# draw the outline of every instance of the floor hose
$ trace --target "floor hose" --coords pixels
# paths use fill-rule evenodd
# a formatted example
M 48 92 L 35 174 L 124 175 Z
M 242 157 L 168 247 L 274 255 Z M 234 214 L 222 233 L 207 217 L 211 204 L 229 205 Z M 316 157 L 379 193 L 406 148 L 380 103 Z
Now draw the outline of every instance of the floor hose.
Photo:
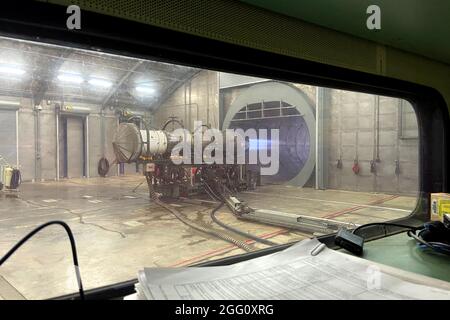
M 175 208 L 161 201 L 155 191 L 154 191 L 150 176 L 147 175 L 146 177 L 149 190 L 150 199 L 155 203 L 172 213 L 175 217 L 183 223 L 192 228 L 196 230 L 219 238 L 223 240 L 233 244 L 242 249 L 249 252 L 254 250 L 248 245 L 242 241 L 235 239 L 223 231 L 212 229 L 205 225 L 203 226 L 199 224 L 193 222 L 187 218 L 180 212 Z
M 249 238 L 257 242 L 272 246 L 277 244 L 273 242 L 248 233 L 228 225 L 220 221 L 215 215 L 217 212 L 224 204 L 222 201 L 217 207 L 212 210 L 210 216 L 213 221 L 223 228 L 247 238 Z
M 257 242 L 272 246 L 277 244 L 273 242 L 248 233 L 228 225 L 220 221 L 215 215 L 220 208 L 224 205 L 225 198 L 222 194 L 217 195 L 211 186 L 206 182 L 204 182 L 204 189 L 209 196 L 214 200 L 217 200 L 221 203 L 217 207 L 212 210 L 210 215 L 212 220 L 223 228 L 240 235 L 241 236 L 249 238 Z M 227 186 L 222 186 L 225 187 Z

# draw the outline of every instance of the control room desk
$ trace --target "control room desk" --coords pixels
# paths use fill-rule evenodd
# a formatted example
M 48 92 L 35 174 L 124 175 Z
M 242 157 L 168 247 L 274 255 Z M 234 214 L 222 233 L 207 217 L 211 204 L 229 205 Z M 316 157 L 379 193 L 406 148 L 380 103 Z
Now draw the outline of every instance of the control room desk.
M 381 264 L 393 267 L 414 273 L 423 275 L 448 282 L 450 283 L 450 256 L 445 255 L 433 252 L 429 250 L 423 250 L 417 247 L 416 241 L 407 236 L 406 231 L 402 233 L 390 236 L 367 242 L 364 245 L 364 252 L 362 258 Z

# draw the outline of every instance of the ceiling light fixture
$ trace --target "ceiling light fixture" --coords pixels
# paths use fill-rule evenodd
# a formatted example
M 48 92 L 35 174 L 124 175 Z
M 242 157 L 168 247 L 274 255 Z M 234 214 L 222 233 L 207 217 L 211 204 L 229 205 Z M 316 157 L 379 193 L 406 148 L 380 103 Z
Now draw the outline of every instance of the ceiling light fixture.
M 4 65 L 2 66 L 0 66 L 0 73 L 4 73 L 12 75 L 23 75 L 25 72 L 26 71 L 17 67 Z
M 64 105 L 63 108 L 64 111 L 91 111 L 91 108 L 87 107 L 79 106 L 68 105 Z
M 147 94 L 151 94 L 155 93 L 155 89 L 147 86 L 137 86 L 136 89 L 139 93 Z
M 67 74 L 66 73 L 58 75 L 57 79 L 64 82 L 76 83 L 79 84 L 83 82 L 84 80 L 80 75 L 74 74 Z
M 18 101 L 14 101 L 0 100 L 0 105 L 20 105 L 20 102 Z
M 92 78 L 87 82 L 90 84 L 94 86 L 102 87 L 104 88 L 108 88 L 112 86 L 112 82 L 111 82 L 107 80 L 96 78 Z

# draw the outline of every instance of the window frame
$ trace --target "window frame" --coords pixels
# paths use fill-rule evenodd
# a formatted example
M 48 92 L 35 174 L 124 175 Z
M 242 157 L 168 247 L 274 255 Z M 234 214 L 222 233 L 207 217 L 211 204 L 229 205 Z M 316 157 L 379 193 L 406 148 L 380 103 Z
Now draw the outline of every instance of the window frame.
M 15 38 L 91 50 L 99 50 L 110 53 L 194 67 L 278 80 L 386 96 L 404 99 L 411 103 L 418 119 L 419 135 L 419 191 L 417 205 L 409 216 L 394 221 L 400 223 L 418 225 L 429 219 L 429 192 L 449 192 L 450 171 L 448 165 L 450 146 L 450 122 L 448 108 L 441 94 L 433 88 L 405 81 L 276 54 L 199 37 L 91 12 L 83 11 L 83 25 L 81 30 L 68 31 L 65 25 L 65 7 L 41 2 L 31 2 L 25 6 L 18 7 L 5 5 L 0 12 L 0 35 Z M 85 291 L 87 299 L 114 299 L 134 292 L 135 279 Z M 195 266 L 210 266 L 227 265 L 273 253 L 289 247 L 291 243 L 199 264 Z M 369 228 L 363 236 L 373 239 L 386 236 L 379 228 Z M 328 234 L 318 239 L 330 247 L 334 247 L 333 234 Z M 78 299 L 78 293 L 60 296 L 55 299 Z M 399 233 L 399 228 L 391 228 L 387 234 Z

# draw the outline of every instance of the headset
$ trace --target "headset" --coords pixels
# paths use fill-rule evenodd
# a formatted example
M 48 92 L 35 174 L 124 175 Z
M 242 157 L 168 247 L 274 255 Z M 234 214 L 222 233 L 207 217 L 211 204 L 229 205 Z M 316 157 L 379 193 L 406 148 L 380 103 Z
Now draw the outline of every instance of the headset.
M 412 237 L 418 242 L 418 246 L 423 249 L 431 249 L 437 252 L 444 253 L 442 254 L 450 255 L 450 225 L 449 216 L 443 221 L 445 222 L 435 221 L 429 222 L 424 224 L 420 229 L 407 231 L 408 236 Z

